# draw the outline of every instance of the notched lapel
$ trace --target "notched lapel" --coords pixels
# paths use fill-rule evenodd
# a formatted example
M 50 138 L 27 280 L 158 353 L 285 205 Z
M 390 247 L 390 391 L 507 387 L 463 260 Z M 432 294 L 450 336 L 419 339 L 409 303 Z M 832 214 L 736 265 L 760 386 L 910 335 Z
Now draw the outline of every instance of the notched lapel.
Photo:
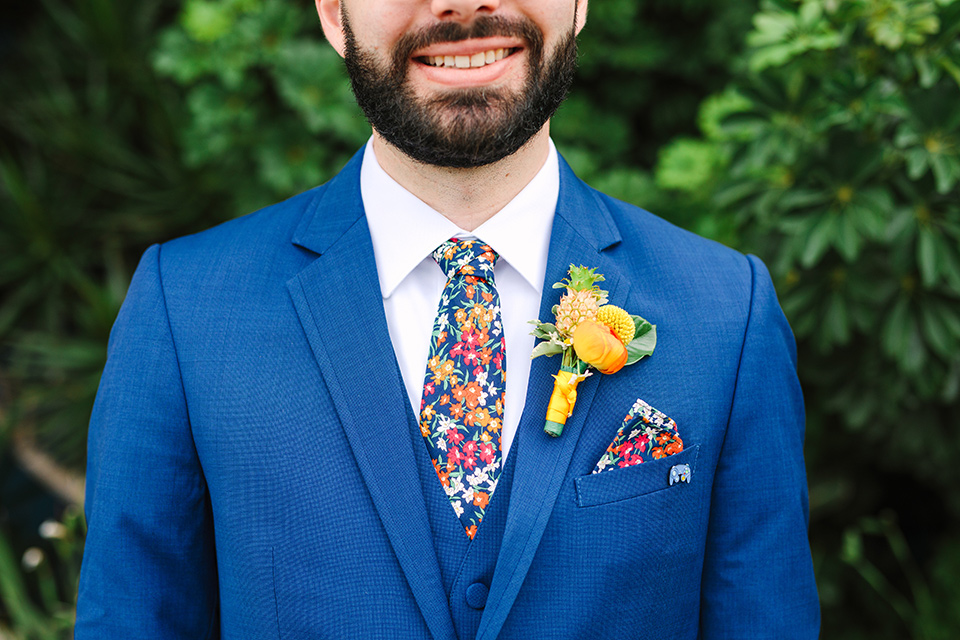
M 321 255 L 286 284 L 361 472 L 399 562 L 432 635 L 439 640 L 456 637 L 440 573 L 411 442 L 406 407 L 408 403 L 388 333 L 370 237 L 359 199 L 359 162 L 350 164 L 329 186 L 297 244 L 325 249 Z M 326 230 L 336 238 L 324 237 L 320 222 L 326 214 L 330 219 Z M 350 189 L 356 190 L 355 198 L 347 197 Z

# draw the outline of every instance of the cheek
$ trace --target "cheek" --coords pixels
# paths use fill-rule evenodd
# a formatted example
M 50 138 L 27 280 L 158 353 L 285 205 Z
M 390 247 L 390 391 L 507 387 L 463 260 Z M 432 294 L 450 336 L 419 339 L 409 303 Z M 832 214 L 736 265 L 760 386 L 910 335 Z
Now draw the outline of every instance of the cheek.
M 348 5 L 350 24 L 362 49 L 378 53 L 385 52 L 389 53 L 392 47 L 403 34 L 414 28 L 416 14 L 411 5 L 419 3 L 404 2 L 393 0 L 365 0 L 361 2 L 353 2 Z
M 526 15 L 538 25 L 548 41 L 555 41 L 566 35 L 573 26 L 576 18 L 574 8 L 574 2 L 530 2 Z

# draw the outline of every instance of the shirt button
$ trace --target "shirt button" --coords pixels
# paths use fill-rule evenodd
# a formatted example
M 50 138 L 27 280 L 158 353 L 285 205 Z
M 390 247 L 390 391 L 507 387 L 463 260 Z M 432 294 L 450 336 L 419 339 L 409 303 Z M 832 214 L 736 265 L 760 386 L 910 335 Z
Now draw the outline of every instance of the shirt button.
M 489 591 L 488 587 L 482 583 L 476 582 L 467 587 L 466 592 L 466 602 L 471 608 L 479 610 L 484 608 L 486 603 Z

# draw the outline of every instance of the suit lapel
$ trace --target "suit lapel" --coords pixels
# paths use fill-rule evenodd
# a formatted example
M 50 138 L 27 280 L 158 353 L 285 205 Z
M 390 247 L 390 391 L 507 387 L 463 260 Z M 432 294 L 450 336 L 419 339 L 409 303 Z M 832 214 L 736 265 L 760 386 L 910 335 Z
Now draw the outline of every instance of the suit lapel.
M 362 151 L 330 182 L 305 216 L 292 241 L 321 255 L 286 284 L 359 467 L 402 570 L 433 636 L 439 640 L 456 638 L 433 543 L 408 426 L 407 399 L 388 332 L 369 232 L 363 212 L 358 182 Z
M 541 357 L 532 361 L 525 404 L 518 430 L 522 435 L 518 449 L 508 517 L 491 587 L 477 636 L 478 640 L 492 640 L 497 637 L 524 581 L 553 509 L 601 377 L 596 373 L 579 384 L 575 409 L 559 438 L 552 438 L 543 432 L 546 409 L 559 365 L 559 357 Z M 561 186 L 556 216 L 554 220 L 540 311 L 540 321 L 553 322 L 552 306 L 558 302 L 561 291 L 552 289 L 552 285 L 566 277 L 570 264 L 596 267 L 607 279 L 600 285 L 609 292 L 611 300 L 623 299 L 628 288 L 612 260 L 601 251 L 619 242 L 620 237 L 607 208 L 594 192 L 576 178 L 566 163 L 561 160 Z

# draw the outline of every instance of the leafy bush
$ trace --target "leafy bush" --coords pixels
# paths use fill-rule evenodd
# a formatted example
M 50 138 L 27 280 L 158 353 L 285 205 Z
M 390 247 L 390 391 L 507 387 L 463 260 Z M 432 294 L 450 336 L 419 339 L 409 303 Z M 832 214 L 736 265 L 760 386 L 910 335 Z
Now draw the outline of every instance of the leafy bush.
M 33 6 L 34 15 L 5 59 L 0 81 L 0 241 L 0 386 L 11 385 L 14 400 L 0 410 L 0 435 L 14 426 L 32 426 L 40 440 L 66 465 L 83 468 L 87 421 L 105 357 L 105 342 L 139 256 L 150 243 L 197 230 L 229 217 L 220 203 L 219 184 L 211 185 L 205 176 L 182 165 L 178 140 L 177 93 L 157 80 L 147 57 L 159 26 L 177 3 L 161 0 L 133 3 L 81 0 L 69 4 L 48 0 Z
M 840 548 L 839 529 L 887 504 L 902 512 L 937 510 L 936 535 L 913 539 L 930 567 L 943 536 L 955 531 L 960 520 L 960 499 L 953 489 L 960 480 L 960 402 L 960 14 L 960 4 L 951 0 L 766 1 L 754 19 L 740 71 L 726 89 L 703 102 L 700 113 L 701 139 L 679 138 L 662 149 L 656 172 L 656 183 L 676 198 L 681 210 L 700 208 L 705 216 L 724 218 L 733 226 L 724 231 L 741 247 L 765 257 L 776 280 L 781 301 L 799 341 L 801 378 L 808 406 L 808 439 L 814 546 L 826 569 L 819 575 L 828 626 L 850 616 L 850 579 L 833 564 Z M 871 637 L 899 637 L 903 630 L 887 620 L 891 609 L 873 604 L 877 611 Z M 910 496 L 895 496 L 889 487 L 893 480 L 910 488 Z M 943 613 L 954 603 L 930 601 L 923 605 Z M 941 637 L 921 627 L 905 619 L 920 637 Z M 921 513 L 918 520 L 930 526 L 931 514 Z

